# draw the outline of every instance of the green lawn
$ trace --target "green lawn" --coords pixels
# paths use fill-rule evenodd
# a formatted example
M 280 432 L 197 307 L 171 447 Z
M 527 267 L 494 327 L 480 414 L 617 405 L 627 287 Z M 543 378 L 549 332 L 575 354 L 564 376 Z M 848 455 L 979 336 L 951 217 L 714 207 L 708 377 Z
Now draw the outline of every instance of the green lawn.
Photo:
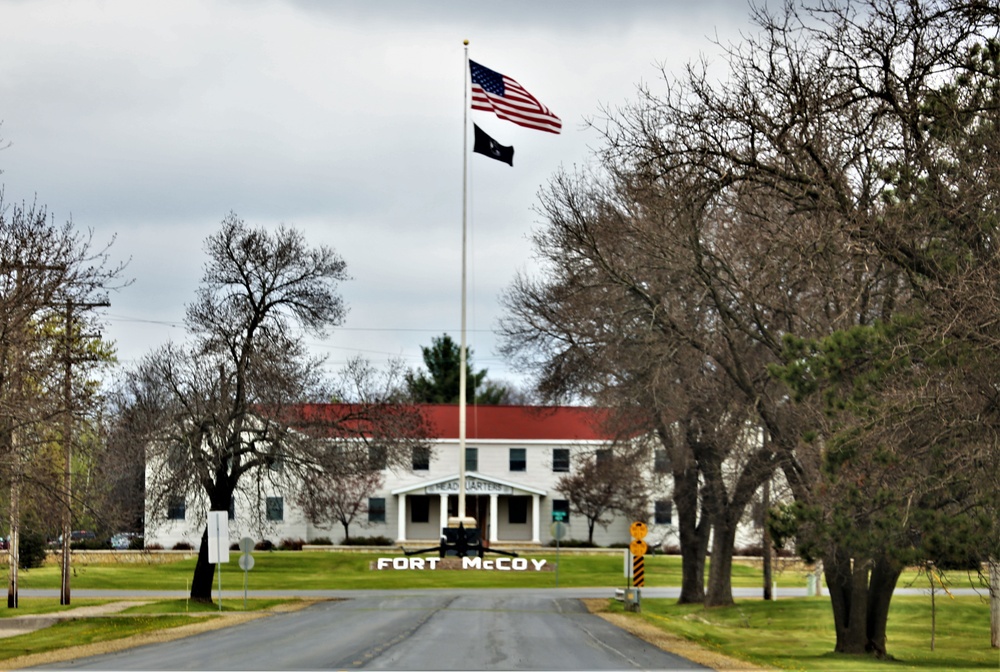
M 131 607 L 120 612 L 123 615 L 154 615 L 192 613 L 216 613 L 220 611 L 218 605 L 199 602 L 194 602 L 184 599 L 150 601 L 146 604 Z M 236 600 L 228 599 L 224 600 L 221 611 L 228 612 L 259 611 L 290 602 L 288 599 L 258 599 L 252 598 L 247 600 L 246 608 L 244 608 L 242 599 Z
M 899 669 L 1000 669 L 1000 654 L 988 647 L 988 606 L 977 597 L 938 598 L 936 651 L 930 652 L 930 599 L 925 596 L 896 596 L 889 621 L 889 650 L 898 660 L 880 663 L 833 655 L 832 615 L 827 598 L 782 599 L 771 603 L 748 599 L 731 608 L 706 610 L 699 607 L 675 605 L 673 600 L 644 599 L 642 619 L 734 657 L 783 669 L 816 670 Z M 383 553 L 349 553 L 314 551 L 255 552 L 255 566 L 248 576 L 251 598 L 254 590 L 545 587 L 555 586 L 555 572 L 450 570 L 426 571 L 370 569 L 378 557 L 402 557 L 389 549 Z M 216 610 L 213 605 L 198 605 L 182 600 L 166 600 L 128 610 L 117 616 L 62 624 L 32 634 L 0 640 L 0 659 L 72 644 L 111 638 L 182 624 L 185 611 Z M 74 589 L 188 590 L 195 563 L 194 558 L 166 564 L 75 565 L 72 585 Z M 560 558 L 559 585 L 565 587 L 621 587 L 625 584 L 621 554 L 562 554 Z M 646 585 L 650 587 L 680 585 L 680 558 L 669 556 L 649 556 L 646 561 Z M 59 566 L 49 566 L 20 573 L 21 588 L 59 588 Z M 5 610 L 3 616 L 64 610 L 54 599 L 23 599 L 18 610 Z M 761 587 L 761 570 L 737 562 L 733 567 L 733 587 Z M 237 552 L 222 571 L 224 590 L 239 590 L 243 585 L 243 572 L 239 569 Z M 805 587 L 805 575 L 801 570 L 787 569 L 777 574 L 778 587 Z M 926 586 L 926 578 L 908 571 L 898 585 Z M 252 600 L 249 609 L 265 609 L 280 600 Z M 242 611 L 242 600 L 225 600 L 225 611 Z M 555 564 L 555 552 L 526 555 Z M 107 600 L 74 600 L 73 607 L 100 603 Z M 954 574 L 956 584 L 968 579 Z
M 103 599 L 73 599 L 71 605 L 61 605 L 57 599 L 47 598 L 31 598 L 20 597 L 17 609 L 0 608 L 0 618 L 5 618 L 41 614 L 51 614 L 79 607 L 104 604 L 113 600 Z
M 0 661 L 20 656 L 45 652 L 68 647 L 118 639 L 156 630 L 168 629 L 191 623 L 190 617 L 181 615 L 171 616 L 120 616 L 62 622 L 31 633 L 0 639 Z
M 249 577 L 249 590 L 315 589 L 386 589 L 452 587 L 478 588 L 495 587 L 554 587 L 556 572 L 450 570 L 446 571 L 392 570 L 373 571 L 370 566 L 378 557 L 400 557 L 399 553 L 388 550 L 384 553 L 347 553 L 316 551 L 286 551 L 258 552 L 254 554 L 255 565 Z M 188 590 L 196 560 L 189 559 L 166 564 L 146 565 L 119 564 L 74 566 L 72 589 Z M 565 554 L 560 554 L 559 583 L 560 587 L 624 587 L 623 556 L 616 554 Z M 680 586 L 680 558 L 659 555 L 646 558 L 646 586 Z M 58 588 L 60 584 L 60 567 L 46 566 L 19 574 L 21 588 Z M 742 564 L 733 564 L 733 587 L 756 587 L 761 585 L 761 571 Z M 237 590 L 243 587 L 243 573 L 238 566 L 239 553 L 232 553 L 230 562 L 222 568 L 223 589 Z M 805 587 L 805 576 L 800 572 L 789 570 L 778 575 L 779 587 Z M 555 564 L 555 552 L 525 555 L 525 557 L 546 560 L 550 568 Z
M 643 599 L 641 618 L 665 630 L 681 635 L 710 649 L 761 665 L 783 669 L 837 671 L 878 670 L 997 670 L 1000 666 L 1000 652 L 989 647 L 989 606 L 977 596 L 960 596 L 955 599 L 937 599 L 935 651 L 930 650 L 931 618 L 930 598 L 926 596 L 896 596 L 892 602 L 888 626 L 888 651 L 896 660 L 883 661 L 833 654 L 835 640 L 830 602 L 824 598 L 795 598 L 775 601 L 745 600 L 732 607 L 711 609 L 690 605 L 678 606 L 673 600 Z M 614 602 L 613 609 L 621 611 L 621 606 Z
M 185 614 L 204 614 L 198 617 L 213 619 L 218 612 L 218 606 L 179 600 L 159 600 L 126 609 L 114 615 L 61 622 L 34 632 L 0 639 L 0 660 L 76 646 L 119 639 L 143 633 L 172 628 L 192 623 L 191 617 Z M 22 598 L 17 610 L 9 609 L 0 612 L 0 617 L 14 617 L 36 614 L 54 613 L 115 601 L 103 599 L 77 599 L 70 605 L 64 606 L 49 598 Z M 249 599 L 245 611 L 259 611 L 290 601 L 283 599 Z M 228 600 L 223 605 L 223 612 L 244 612 L 243 600 Z

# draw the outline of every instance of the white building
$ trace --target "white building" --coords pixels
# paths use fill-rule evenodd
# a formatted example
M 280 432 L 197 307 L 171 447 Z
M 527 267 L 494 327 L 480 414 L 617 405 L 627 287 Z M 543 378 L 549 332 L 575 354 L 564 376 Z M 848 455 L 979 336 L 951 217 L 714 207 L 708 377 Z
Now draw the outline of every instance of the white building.
M 466 477 L 466 514 L 477 519 L 482 539 L 496 545 L 549 544 L 554 511 L 569 511 L 569 503 L 555 487 L 559 478 L 572 472 L 583 456 L 608 445 L 611 437 L 600 428 L 608 413 L 602 409 L 582 407 L 469 406 L 467 414 L 465 461 Z M 448 517 L 457 515 L 459 462 L 458 407 L 453 405 L 425 405 L 419 406 L 433 432 L 430 454 L 415 450 L 410 471 L 386 471 L 384 486 L 369 497 L 367 514 L 351 526 L 351 536 L 385 536 L 409 547 L 437 544 Z M 337 543 L 344 537 L 342 527 L 318 528 L 307 521 L 288 492 L 264 492 L 264 516 L 268 525 L 262 536 L 276 543 L 283 539 L 302 539 L 308 542 L 324 536 Z M 146 543 L 170 548 L 179 541 L 199 546 L 206 512 L 190 510 L 189 503 L 179 499 L 166 511 L 147 511 Z M 651 531 L 648 541 L 677 543 L 668 492 L 651 503 L 647 521 Z M 618 518 L 607 527 L 595 526 L 594 541 L 601 545 L 629 542 L 629 520 Z M 231 536 L 260 538 L 262 532 L 249 529 L 250 515 L 237 504 L 231 515 Z M 569 514 L 568 539 L 587 539 L 587 518 Z M 649 471 L 656 468 L 650 456 Z

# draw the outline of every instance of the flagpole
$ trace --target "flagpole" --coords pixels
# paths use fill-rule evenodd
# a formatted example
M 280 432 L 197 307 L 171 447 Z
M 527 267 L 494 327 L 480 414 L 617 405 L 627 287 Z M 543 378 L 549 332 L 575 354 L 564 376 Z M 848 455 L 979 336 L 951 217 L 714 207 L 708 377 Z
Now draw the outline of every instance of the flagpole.
M 467 387 L 466 372 L 467 348 L 466 333 L 467 273 L 466 268 L 467 246 L 467 216 L 468 128 L 469 104 L 468 100 L 469 90 L 468 82 L 469 62 L 468 51 L 469 39 L 464 40 L 464 62 L 463 79 L 464 101 L 463 140 L 463 185 L 462 208 L 462 246 L 461 287 L 461 328 L 460 351 L 459 396 L 459 478 L 458 515 L 460 523 L 464 523 L 466 512 L 465 492 L 466 488 L 466 467 L 465 463 L 466 443 L 466 423 Z

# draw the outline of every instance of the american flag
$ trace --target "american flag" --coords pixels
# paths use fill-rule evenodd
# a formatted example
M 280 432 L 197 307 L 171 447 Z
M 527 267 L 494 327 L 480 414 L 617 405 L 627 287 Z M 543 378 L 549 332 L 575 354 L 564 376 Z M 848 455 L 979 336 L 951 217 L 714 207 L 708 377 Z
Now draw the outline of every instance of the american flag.
M 513 79 L 470 60 L 470 66 L 472 86 L 472 110 L 493 111 L 499 117 L 525 127 L 559 134 L 561 129 L 561 120 L 542 104 Z

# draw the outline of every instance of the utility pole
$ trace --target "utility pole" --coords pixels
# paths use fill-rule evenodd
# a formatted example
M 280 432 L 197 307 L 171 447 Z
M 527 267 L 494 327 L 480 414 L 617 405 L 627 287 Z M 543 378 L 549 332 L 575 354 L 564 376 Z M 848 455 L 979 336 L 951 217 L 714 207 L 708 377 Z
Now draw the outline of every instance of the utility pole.
M 763 594 L 763 600 L 773 600 L 772 542 L 768 524 L 768 518 L 770 506 L 771 472 L 763 483 L 762 494 L 762 525 L 763 529 L 762 548 Z M 762 442 L 766 448 L 768 437 L 768 433 L 765 428 L 762 435 Z
M 11 430 L 11 442 L 13 466 L 11 479 L 10 498 L 10 527 L 8 543 L 9 581 L 8 592 L 8 608 L 18 608 L 19 535 L 19 488 L 22 468 L 20 450 L 15 430 Z
M 65 457 L 64 488 L 65 505 L 63 523 L 60 605 L 69 605 L 71 601 L 70 576 L 71 564 L 72 507 L 72 430 L 73 410 L 72 387 L 72 367 L 74 360 L 72 350 L 74 314 L 74 308 L 83 308 L 106 307 L 110 305 L 108 301 L 96 302 L 76 302 L 67 299 L 65 306 L 64 360 L 64 375 L 63 388 L 64 400 L 63 423 L 63 436 Z
M 70 605 L 70 554 L 72 526 L 72 388 L 71 370 L 72 364 L 71 350 L 73 301 L 67 301 L 65 309 L 64 360 L 64 378 L 63 385 L 64 401 L 63 424 L 63 439 L 65 447 L 65 462 L 64 485 L 65 506 L 63 522 L 60 605 Z
M 763 600 L 773 600 L 772 588 L 773 582 L 771 542 L 771 537 L 767 523 L 768 512 L 770 505 L 770 491 L 771 479 L 770 475 L 765 481 L 763 485 L 762 497 L 763 521 L 762 559 L 763 569 Z
M 20 486 L 22 477 L 23 463 L 17 428 L 21 424 L 12 413 L 5 418 L 9 422 L 8 426 L 12 467 L 11 471 L 8 555 L 9 574 L 8 593 L 8 608 L 18 608 L 18 574 L 20 558 L 19 548 L 20 536 Z M 14 273 L 13 291 L 3 299 L 19 309 L 6 325 L 11 333 L 19 333 L 23 327 L 43 304 L 35 304 L 26 296 L 22 296 L 24 270 L 66 272 L 66 264 L 47 264 L 15 261 L 9 262 L 0 260 L 0 273 Z M 11 351 L 8 343 L 3 343 L 3 364 L 10 367 L 5 373 L 7 381 L 6 390 L 0 389 L 0 397 L 9 394 L 19 395 L 22 391 L 21 352 Z

